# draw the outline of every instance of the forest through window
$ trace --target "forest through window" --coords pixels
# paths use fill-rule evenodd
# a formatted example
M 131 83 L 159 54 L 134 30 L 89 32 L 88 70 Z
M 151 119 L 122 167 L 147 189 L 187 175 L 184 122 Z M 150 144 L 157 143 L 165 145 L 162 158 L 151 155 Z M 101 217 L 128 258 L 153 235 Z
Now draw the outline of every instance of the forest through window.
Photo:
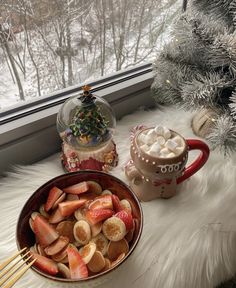
M 120 70 L 144 63 L 150 62 L 155 59 L 164 42 L 168 41 L 172 23 L 181 10 L 182 1 L 177 0 L 41 0 L 0 0 L 0 112 L 16 104 L 38 97 L 43 97 L 61 89 L 87 81 L 92 81 Z

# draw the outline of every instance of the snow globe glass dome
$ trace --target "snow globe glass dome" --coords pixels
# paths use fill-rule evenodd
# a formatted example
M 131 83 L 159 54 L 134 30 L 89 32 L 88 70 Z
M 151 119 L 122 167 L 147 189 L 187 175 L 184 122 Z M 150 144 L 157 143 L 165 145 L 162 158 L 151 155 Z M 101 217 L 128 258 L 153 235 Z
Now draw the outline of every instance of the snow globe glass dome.
M 108 102 L 101 98 L 92 94 L 89 86 L 83 86 L 83 93 L 68 99 L 61 107 L 57 116 L 57 129 L 60 136 L 63 141 L 62 146 L 62 162 L 67 171 L 71 172 L 83 169 L 90 169 L 107 171 L 117 165 L 117 154 L 115 144 L 113 140 L 113 136 L 116 124 L 116 120 L 112 109 Z

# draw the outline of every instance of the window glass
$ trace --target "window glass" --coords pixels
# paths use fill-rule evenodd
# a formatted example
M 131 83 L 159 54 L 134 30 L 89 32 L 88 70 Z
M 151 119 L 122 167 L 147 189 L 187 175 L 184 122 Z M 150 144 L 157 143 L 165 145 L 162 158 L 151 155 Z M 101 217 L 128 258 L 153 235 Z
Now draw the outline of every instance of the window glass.
M 44 97 L 55 91 L 84 82 L 88 82 L 132 66 L 152 61 L 157 55 L 164 42 L 168 41 L 172 23 L 176 16 L 181 10 L 182 0 L 49 0 L 0 0 L 0 112 L 17 103 L 24 103 L 37 97 Z

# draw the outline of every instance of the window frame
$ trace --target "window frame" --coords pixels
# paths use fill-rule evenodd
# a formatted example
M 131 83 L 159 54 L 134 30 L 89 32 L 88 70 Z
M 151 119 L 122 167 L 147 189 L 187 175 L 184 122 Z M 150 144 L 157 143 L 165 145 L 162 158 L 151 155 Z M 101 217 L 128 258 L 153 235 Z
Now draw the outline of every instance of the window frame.
M 56 130 L 56 117 L 62 103 L 70 97 L 74 96 L 81 92 L 81 87 L 85 84 L 92 86 L 92 92 L 108 101 L 115 113 L 117 120 L 141 107 L 154 107 L 154 101 L 150 92 L 150 86 L 153 82 L 152 63 L 148 63 L 129 69 L 120 71 L 108 76 L 92 82 L 79 84 L 54 93 L 47 97 L 41 98 L 11 109 L 0 113 L 0 125 L 1 129 L 0 136 L 0 174 L 10 169 L 13 164 L 31 164 L 60 151 L 61 141 Z

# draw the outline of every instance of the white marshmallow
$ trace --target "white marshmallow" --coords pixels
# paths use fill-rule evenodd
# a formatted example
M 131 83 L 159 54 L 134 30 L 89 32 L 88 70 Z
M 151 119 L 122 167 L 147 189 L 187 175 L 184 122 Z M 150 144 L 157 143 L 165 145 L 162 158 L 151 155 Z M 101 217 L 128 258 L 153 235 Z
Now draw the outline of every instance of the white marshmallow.
M 159 157 L 159 153 L 155 151 L 151 150 L 153 151 L 149 150 L 148 153 L 149 155 L 155 157 Z
M 145 144 L 144 144 L 141 146 L 140 147 L 143 151 L 147 153 L 149 151 L 150 147 L 149 145 Z
M 160 152 L 162 148 L 161 145 L 157 144 L 159 143 L 156 143 L 152 144 L 152 145 L 150 149 L 150 151 L 154 151 L 158 153 Z
M 146 135 L 143 133 L 141 133 L 138 138 L 141 143 L 145 143 L 145 139 Z
M 154 129 L 150 129 L 147 133 L 147 135 L 152 136 L 150 137 L 156 138 L 156 133 Z
M 148 145 L 149 145 L 153 144 L 154 140 L 153 142 L 153 137 L 150 135 L 145 135 L 145 142 L 144 143 Z
M 160 136 L 156 138 L 156 142 L 160 145 L 164 145 L 165 143 L 165 138 L 161 136 Z
M 172 158 L 176 156 L 176 154 L 172 152 L 170 153 L 165 157 L 168 158 Z
M 160 125 L 157 125 L 154 129 L 157 135 L 158 135 L 162 136 L 164 133 L 164 127 Z
M 164 147 L 166 148 L 162 148 L 160 152 L 160 156 L 163 158 L 166 158 L 168 154 L 172 153 L 171 152 L 168 148 Z
M 172 139 L 168 139 L 165 144 L 165 148 L 166 147 L 173 152 L 175 152 L 176 147 L 177 149 L 178 144 L 179 143 L 177 143 Z
M 171 138 L 171 132 L 168 128 L 164 127 L 163 138 L 164 136 L 165 140 L 169 140 L 167 139 Z
M 175 150 L 175 154 L 178 155 L 179 155 L 183 152 L 184 148 L 185 147 L 176 147 Z
M 179 145 L 177 146 L 184 146 L 185 144 L 184 145 L 184 140 L 178 135 L 173 138 L 171 139 L 174 141 Z

